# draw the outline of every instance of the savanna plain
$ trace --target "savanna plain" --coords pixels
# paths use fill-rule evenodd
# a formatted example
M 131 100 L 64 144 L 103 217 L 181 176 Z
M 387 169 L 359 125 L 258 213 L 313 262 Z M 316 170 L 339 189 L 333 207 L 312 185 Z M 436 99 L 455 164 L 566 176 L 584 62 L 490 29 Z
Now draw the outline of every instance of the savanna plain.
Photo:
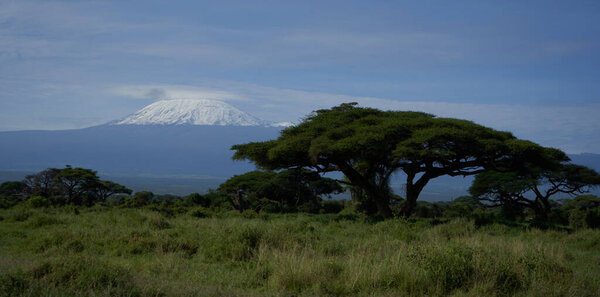
M 600 296 L 600 230 L 541 229 L 518 223 L 483 223 L 468 218 L 445 219 L 395 219 L 379 221 L 343 211 L 337 214 L 256 214 L 196 209 L 177 212 L 166 212 L 149 208 L 114 208 L 97 205 L 89 208 L 67 207 L 30 208 L 16 207 L 0 210 L 0 296 L 546 296 Z

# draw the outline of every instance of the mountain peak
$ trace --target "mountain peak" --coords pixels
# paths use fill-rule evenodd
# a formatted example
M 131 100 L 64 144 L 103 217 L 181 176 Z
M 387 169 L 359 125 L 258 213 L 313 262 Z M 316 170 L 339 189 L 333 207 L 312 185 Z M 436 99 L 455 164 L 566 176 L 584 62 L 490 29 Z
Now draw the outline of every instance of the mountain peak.
M 272 124 L 240 110 L 227 103 L 221 101 L 201 99 L 176 99 L 172 100 L 163 100 L 155 102 L 132 114 L 121 120 L 118 120 L 112 124 L 119 125 L 208 125 L 231 126 L 271 126 Z

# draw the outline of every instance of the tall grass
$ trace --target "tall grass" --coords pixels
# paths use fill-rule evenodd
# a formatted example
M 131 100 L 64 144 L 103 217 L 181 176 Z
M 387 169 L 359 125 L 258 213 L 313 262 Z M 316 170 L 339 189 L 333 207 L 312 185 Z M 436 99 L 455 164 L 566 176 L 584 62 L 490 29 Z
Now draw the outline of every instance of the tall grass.
M 32 210 L 15 208 L 0 211 L 0 296 L 546 296 L 600 296 L 600 231 L 584 230 L 574 232 L 529 230 L 501 225 L 476 226 L 472 221 L 461 219 L 440 224 L 425 220 L 410 221 L 398 220 L 370 223 L 351 216 L 319 215 L 272 215 L 249 218 L 233 213 L 216 215 L 191 213 L 169 216 L 146 209 L 124 209 L 95 207 L 89 209 L 53 208 Z

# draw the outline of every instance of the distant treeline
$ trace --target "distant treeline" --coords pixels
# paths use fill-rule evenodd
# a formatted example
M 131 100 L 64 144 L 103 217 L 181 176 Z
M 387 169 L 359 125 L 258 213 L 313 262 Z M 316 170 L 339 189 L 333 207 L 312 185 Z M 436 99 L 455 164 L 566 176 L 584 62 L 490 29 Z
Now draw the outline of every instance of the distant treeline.
M 210 217 L 224 212 L 233 211 L 239 212 L 248 217 L 255 217 L 271 213 L 292 213 L 296 212 L 337 214 L 340 219 L 356 220 L 360 219 L 377 221 L 383 219 L 377 212 L 376 207 L 358 191 L 350 186 L 343 187 L 336 180 L 322 177 L 318 174 L 308 170 L 294 169 L 277 172 L 271 171 L 254 171 L 232 177 L 217 188 L 204 194 L 194 193 L 185 196 L 169 195 L 159 195 L 146 191 L 142 191 L 132 194 L 131 190 L 122 185 L 109 181 L 100 180 L 94 170 L 68 166 L 62 169 L 50 168 L 26 177 L 23 181 L 6 182 L 0 185 L 0 207 L 5 208 L 15 207 L 36 208 L 59 207 L 67 205 L 86 207 L 98 204 L 109 207 L 130 208 L 148 208 L 169 215 L 188 213 L 197 217 Z M 540 217 L 535 209 L 524 204 L 507 203 L 501 204 L 491 202 L 485 197 L 463 196 L 447 202 L 418 202 L 412 217 L 440 219 L 457 218 L 465 218 L 474 219 L 477 224 L 525 222 L 541 227 L 600 228 L 600 198 L 593 195 L 579 195 L 571 199 L 549 200 L 550 205 L 549 210 L 545 217 Z M 395 194 L 390 204 L 394 213 L 399 213 L 406 200 Z M 350 190 L 352 201 L 327 199 L 331 195 Z

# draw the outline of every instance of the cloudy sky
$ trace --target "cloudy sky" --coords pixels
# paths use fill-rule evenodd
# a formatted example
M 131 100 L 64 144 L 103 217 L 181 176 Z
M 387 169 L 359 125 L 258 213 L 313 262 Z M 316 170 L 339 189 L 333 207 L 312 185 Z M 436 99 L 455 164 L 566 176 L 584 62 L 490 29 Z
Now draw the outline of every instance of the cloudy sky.
M 600 1 L 236 1 L 54 1 L 0 0 L 0 131 L 31 129 L 65 129 L 87 127 L 120 118 L 156 100 L 180 98 L 204 98 L 222 100 L 265 120 L 298 122 L 310 111 L 350 101 L 377 108 L 425 111 L 446 117 L 466 118 L 550 146 L 558 147 L 570 153 L 589 152 L 600 153 Z

